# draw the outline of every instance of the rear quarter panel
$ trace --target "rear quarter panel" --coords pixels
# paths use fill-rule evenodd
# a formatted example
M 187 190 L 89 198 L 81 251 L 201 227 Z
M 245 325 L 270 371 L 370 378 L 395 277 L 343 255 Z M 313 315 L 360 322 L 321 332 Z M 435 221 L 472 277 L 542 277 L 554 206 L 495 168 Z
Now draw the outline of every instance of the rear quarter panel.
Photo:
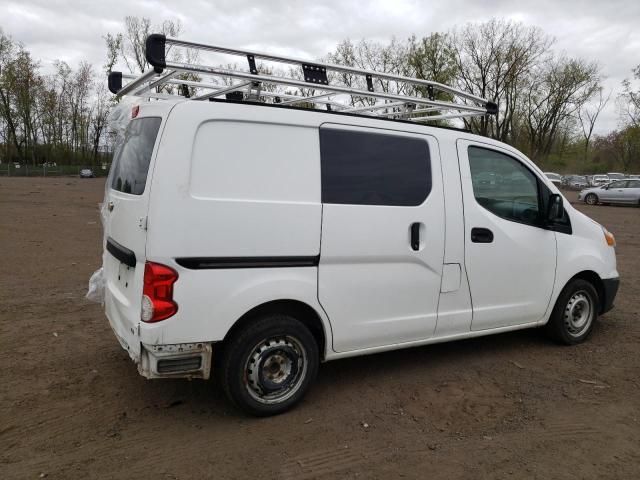
M 318 256 L 320 251 L 321 206 L 320 191 L 320 166 L 317 123 L 308 114 L 267 108 L 199 102 L 187 102 L 176 106 L 169 116 L 153 173 L 148 222 L 147 259 L 172 266 L 181 276 L 174 287 L 174 297 L 179 307 L 176 316 L 155 325 L 144 324 L 140 341 L 152 344 L 221 341 L 235 321 L 253 307 L 272 300 L 289 299 L 302 301 L 315 309 L 324 321 L 326 332 L 330 331 L 317 300 L 317 267 L 213 269 L 191 270 L 176 264 L 176 258 L 201 257 L 253 257 Z

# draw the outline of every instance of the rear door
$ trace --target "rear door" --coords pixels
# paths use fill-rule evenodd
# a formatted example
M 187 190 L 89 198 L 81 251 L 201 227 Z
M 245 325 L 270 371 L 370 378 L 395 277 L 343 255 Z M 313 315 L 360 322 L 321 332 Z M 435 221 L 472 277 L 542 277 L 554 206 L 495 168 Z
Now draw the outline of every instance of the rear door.
M 555 232 L 540 227 L 543 208 L 541 181 L 525 162 L 508 151 L 492 145 L 458 139 L 458 149 L 463 193 L 465 232 L 465 262 L 471 293 L 473 308 L 472 330 L 482 330 L 536 322 L 543 318 L 549 304 L 555 280 L 556 258 L 556 243 Z M 496 182 L 489 184 L 482 180 L 488 173 L 496 176 Z
M 431 337 L 435 329 L 444 250 L 444 211 L 441 168 L 438 145 L 434 137 L 400 132 L 325 124 L 320 130 L 322 195 L 323 208 L 319 273 L 319 299 L 331 322 L 335 350 L 341 352 L 409 342 Z
M 618 180 L 612 182 L 608 184 L 607 188 L 602 190 L 602 194 L 600 196 L 600 201 L 608 201 L 618 203 L 625 203 L 625 197 L 627 182 L 626 180 Z
M 105 297 L 105 310 L 111 325 L 120 341 L 134 359 L 138 358 L 140 350 L 137 329 L 140 319 L 143 277 L 144 273 L 146 237 L 146 224 L 149 196 L 149 172 L 162 119 L 158 117 L 143 117 L 134 119 L 130 122 L 125 132 L 123 141 L 114 154 L 114 158 L 106 189 L 105 249 L 103 263 L 106 282 Z
M 638 204 L 640 203 L 640 180 L 633 179 L 628 181 L 624 196 L 625 203 Z

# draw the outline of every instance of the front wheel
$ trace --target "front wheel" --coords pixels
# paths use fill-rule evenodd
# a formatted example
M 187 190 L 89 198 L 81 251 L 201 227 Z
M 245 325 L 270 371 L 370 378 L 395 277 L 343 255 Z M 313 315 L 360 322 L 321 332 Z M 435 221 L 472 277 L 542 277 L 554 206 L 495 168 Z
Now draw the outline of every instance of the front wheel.
M 257 416 L 267 416 L 281 413 L 289 409 L 301 400 L 317 374 L 319 359 L 318 345 L 308 328 L 298 320 L 288 315 L 280 314 L 270 314 L 257 318 L 225 343 L 222 358 L 220 375 L 223 388 L 231 401 L 248 413 Z
M 585 202 L 589 205 L 596 205 L 598 202 L 598 198 L 596 194 L 590 193 L 585 198 Z
M 547 332 L 551 338 L 560 343 L 571 345 L 583 342 L 591 332 L 598 313 L 598 295 L 593 285 L 588 281 L 581 279 L 574 279 L 566 286 L 559 296 L 546 328 Z

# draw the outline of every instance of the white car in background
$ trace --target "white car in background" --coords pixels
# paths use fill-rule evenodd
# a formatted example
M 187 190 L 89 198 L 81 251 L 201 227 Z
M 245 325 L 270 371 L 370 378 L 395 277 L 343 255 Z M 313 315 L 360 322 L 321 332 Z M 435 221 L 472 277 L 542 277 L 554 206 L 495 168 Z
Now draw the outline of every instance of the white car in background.
M 544 172 L 544 174 L 556 187 L 560 188 L 562 185 L 562 176 L 556 173 L 550 172 Z
M 617 180 L 599 187 L 594 187 L 583 190 L 579 193 L 578 200 L 583 201 L 590 205 L 596 205 L 599 203 L 612 203 L 623 204 L 640 205 L 640 179 L 626 179 L 624 180 Z
M 625 174 L 612 172 L 613 173 L 607 173 L 607 175 L 611 181 L 618 180 L 622 180 L 626 178 Z
M 591 185 L 594 187 L 599 187 L 605 185 L 611 181 L 608 175 L 594 175 L 591 180 Z

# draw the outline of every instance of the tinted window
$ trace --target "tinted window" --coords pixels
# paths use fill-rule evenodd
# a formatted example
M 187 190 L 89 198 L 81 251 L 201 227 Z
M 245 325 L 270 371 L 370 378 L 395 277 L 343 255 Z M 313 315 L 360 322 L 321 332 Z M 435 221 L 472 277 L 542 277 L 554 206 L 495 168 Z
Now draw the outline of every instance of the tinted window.
M 540 211 L 537 180 L 536 176 L 519 161 L 507 155 L 495 151 L 477 147 L 469 147 L 469 160 L 474 196 L 479 204 L 496 215 L 509 220 L 530 224 L 538 224 Z
M 626 188 L 640 188 L 640 180 L 631 180 L 628 183 L 628 187 Z
M 126 130 L 123 142 L 114 155 L 114 169 L 111 184 L 113 189 L 126 193 L 140 195 L 144 192 L 151 156 L 162 118 L 152 117 L 138 119 L 132 120 Z
M 609 189 L 610 188 L 625 188 L 627 184 L 627 181 L 615 181 L 608 184 Z
M 426 140 L 418 138 L 332 129 L 320 129 L 322 195 L 323 203 L 377 205 L 414 206 L 422 204 L 431 190 L 431 174 L 429 148 Z

